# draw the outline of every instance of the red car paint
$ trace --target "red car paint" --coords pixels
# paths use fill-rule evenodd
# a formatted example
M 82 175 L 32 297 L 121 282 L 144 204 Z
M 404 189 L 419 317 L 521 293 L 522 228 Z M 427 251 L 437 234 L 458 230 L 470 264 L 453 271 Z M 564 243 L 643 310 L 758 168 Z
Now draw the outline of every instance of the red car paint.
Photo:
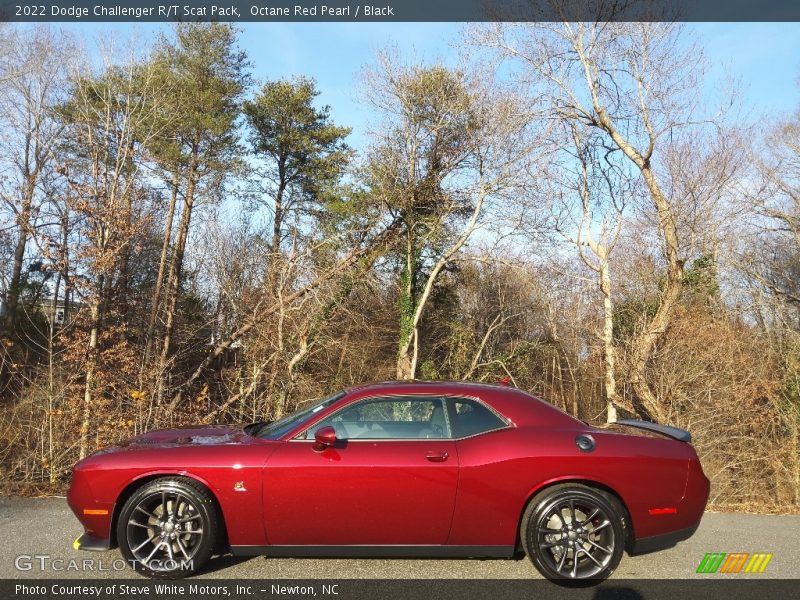
M 635 542 L 697 527 L 708 499 L 709 485 L 692 445 L 664 437 L 631 435 L 594 428 L 515 388 L 460 382 L 389 382 L 351 388 L 344 396 L 275 440 L 258 439 L 235 426 L 205 426 L 150 432 L 95 453 L 76 465 L 67 501 L 90 537 L 113 544 L 113 520 L 125 499 L 138 484 L 161 475 L 188 475 L 207 486 L 219 502 L 231 548 L 257 548 L 269 553 L 269 546 L 425 545 L 461 547 L 468 546 L 516 548 L 521 516 L 529 499 L 544 487 L 560 482 L 587 482 L 614 492 L 626 507 Z M 463 439 L 364 440 L 314 451 L 315 440 L 294 438 L 341 407 L 368 398 L 399 395 L 451 396 L 477 399 L 505 418 L 509 426 Z M 580 451 L 575 440 L 579 434 L 591 435 L 596 445 L 591 452 Z

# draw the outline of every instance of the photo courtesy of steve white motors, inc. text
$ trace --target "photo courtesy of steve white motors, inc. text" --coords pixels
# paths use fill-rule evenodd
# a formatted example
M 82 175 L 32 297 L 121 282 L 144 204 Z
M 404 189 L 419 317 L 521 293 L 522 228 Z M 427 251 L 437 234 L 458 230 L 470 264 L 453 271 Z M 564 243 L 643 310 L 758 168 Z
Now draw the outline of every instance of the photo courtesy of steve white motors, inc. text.
M 312 596 L 325 595 L 337 596 L 340 592 L 341 584 L 301 585 L 287 585 L 283 583 L 271 583 L 268 587 L 264 581 L 257 586 L 236 584 L 189 584 L 165 583 L 89 585 L 62 583 L 45 585 L 15 583 L 15 596 L 46 596 L 44 595 L 71 597 L 79 596 L 86 597 L 95 597 L 126 596 L 139 598 L 154 594 L 161 596 L 189 596 L 194 598 L 203 597 L 215 598 L 248 595 L 259 593 L 283 596 L 290 595 Z

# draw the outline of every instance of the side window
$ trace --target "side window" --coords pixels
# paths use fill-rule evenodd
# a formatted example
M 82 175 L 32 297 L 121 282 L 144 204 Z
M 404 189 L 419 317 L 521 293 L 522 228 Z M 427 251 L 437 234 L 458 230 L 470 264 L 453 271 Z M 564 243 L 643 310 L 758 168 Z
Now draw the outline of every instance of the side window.
M 506 427 L 507 423 L 481 403 L 468 399 L 455 398 L 448 400 L 450 407 L 450 418 L 454 438 L 462 438 Z
M 317 424 L 307 432 L 306 439 L 312 439 L 317 429 L 327 426 L 335 427 L 337 439 L 442 439 L 449 438 L 449 432 L 443 404 L 440 398 L 422 398 L 395 397 L 365 400 L 334 414 Z

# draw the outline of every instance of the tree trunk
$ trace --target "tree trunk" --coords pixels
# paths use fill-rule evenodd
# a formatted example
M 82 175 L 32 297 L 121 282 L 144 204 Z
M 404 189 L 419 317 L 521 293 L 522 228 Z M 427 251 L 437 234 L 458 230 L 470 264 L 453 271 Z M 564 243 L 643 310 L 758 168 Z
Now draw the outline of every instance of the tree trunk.
M 679 303 L 683 288 L 683 263 L 679 257 L 679 245 L 676 225 L 673 214 L 668 202 L 648 165 L 644 165 L 641 170 L 658 214 L 658 226 L 664 241 L 667 266 L 667 276 L 659 305 L 654 316 L 633 339 L 631 362 L 631 384 L 636 395 L 650 417 L 662 422 L 666 419 L 667 411 L 661 406 L 647 383 L 646 370 L 656 344 L 661 336 L 665 333 L 675 309 Z
M 15 247 L 12 274 L 8 290 L 5 320 L 6 327 L 10 331 L 13 327 L 15 323 L 20 291 L 22 267 L 27 240 L 27 230 L 21 225 L 17 243 Z
M 157 277 L 151 303 L 150 311 L 145 339 L 145 348 L 143 364 L 144 369 L 149 363 L 154 341 L 155 329 L 155 323 L 160 305 L 163 282 L 170 242 L 174 216 L 177 201 L 179 181 L 179 168 L 176 166 L 173 173 L 171 196 L 166 221 Z
M 397 379 L 411 379 L 415 378 L 419 349 L 419 325 L 422 315 L 439 274 L 449 263 L 455 254 L 459 252 L 476 228 L 487 194 L 482 181 L 477 201 L 470 218 L 459 236 L 437 261 L 428 276 L 424 286 L 418 298 L 416 287 L 416 275 L 419 268 L 419 250 L 413 242 L 413 231 L 408 233 L 407 242 L 405 277 L 401 290 L 401 322 L 400 341 L 397 364 Z
M 275 260 L 279 254 L 283 231 L 282 228 L 284 216 L 284 196 L 286 189 L 285 172 L 285 168 L 282 163 L 279 167 L 279 183 L 277 192 L 274 201 L 275 205 L 274 209 L 273 232 L 271 243 L 271 247 L 272 259 Z
M 171 347 L 171 342 L 178 299 L 182 272 L 182 264 L 190 226 L 196 181 L 197 161 L 193 159 L 188 174 L 187 186 L 180 226 L 170 266 L 167 284 L 167 302 L 164 333 L 158 372 L 159 381 L 158 390 L 158 402 L 162 402 L 164 384 Z
M 800 428 L 798 428 L 798 410 L 790 410 L 789 418 L 790 422 L 789 432 L 791 440 L 790 444 L 791 468 L 791 483 L 793 500 L 794 506 L 800 506 L 800 446 L 798 443 L 798 437 L 800 434 Z
M 60 270 L 56 278 L 51 305 L 51 313 L 48 325 L 48 424 L 48 450 L 49 482 L 54 485 L 57 481 L 58 471 L 55 464 L 54 431 L 55 393 L 54 363 L 56 319 L 58 301 L 62 276 Z
M 97 356 L 100 316 L 100 306 L 105 277 L 100 276 L 97 294 L 92 300 L 90 316 L 92 324 L 90 332 L 85 379 L 83 409 L 79 441 L 79 460 L 85 458 L 88 453 L 88 440 L 93 410 L 93 390 Z
M 127 329 L 129 305 L 128 301 L 130 274 L 131 244 L 125 244 L 120 248 L 119 257 L 118 276 L 113 296 L 116 306 L 116 311 L 124 325 L 121 332 L 121 337 L 126 340 L 129 334 Z M 133 180 L 135 169 L 133 162 L 133 156 L 136 148 L 132 139 L 128 144 L 124 162 L 126 175 L 128 179 L 122 189 L 123 219 L 123 225 L 128 236 L 133 218 L 133 206 L 135 190 Z
M 600 288 L 603 296 L 604 318 L 602 339 L 603 343 L 604 372 L 605 392 L 607 408 L 607 423 L 613 423 L 617 421 L 617 405 L 618 401 L 616 389 L 615 368 L 616 356 L 613 335 L 613 306 L 611 292 L 611 283 L 608 260 L 606 256 L 600 256 Z
M 658 229 L 664 244 L 664 254 L 667 264 L 667 276 L 659 304 L 655 314 L 635 335 L 631 343 L 630 381 L 642 411 L 648 418 L 662 422 L 666 419 L 667 411 L 661 406 L 649 386 L 646 373 L 648 363 L 653 353 L 656 344 L 667 328 L 680 299 L 683 288 L 683 264 L 679 254 L 679 243 L 674 215 L 668 201 L 650 167 L 649 156 L 643 156 L 621 136 L 603 108 L 595 105 L 599 118 L 599 125 L 607 132 L 622 151 L 639 169 L 647 186 L 652 201 L 657 213 Z
M 19 230 L 19 235 L 14 252 L 14 260 L 11 279 L 9 284 L 7 298 L 7 311 L 5 317 L 5 324 L 9 332 L 15 324 L 20 292 L 22 267 L 30 229 L 30 214 L 35 188 L 35 175 L 29 174 L 26 177 L 26 184 L 20 212 L 17 219 Z
M 63 280 L 64 289 L 63 294 L 63 304 L 64 326 L 69 325 L 71 282 L 69 272 L 69 236 L 70 232 L 69 227 L 69 209 L 65 205 L 60 225 L 61 229 L 61 238 L 60 257 L 59 274 Z
M 401 278 L 399 306 L 400 314 L 400 335 L 396 367 L 396 379 L 401 380 L 410 380 L 415 377 L 416 365 L 414 359 L 417 353 L 412 351 L 412 346 L 417 344 L 417 329 L 414 318 L 417 308 L 416 280 L 418 267 L 417 252 L 413 239 L 413 230 L 408 230 L 406 238 L 406 251 L 405 262 Z

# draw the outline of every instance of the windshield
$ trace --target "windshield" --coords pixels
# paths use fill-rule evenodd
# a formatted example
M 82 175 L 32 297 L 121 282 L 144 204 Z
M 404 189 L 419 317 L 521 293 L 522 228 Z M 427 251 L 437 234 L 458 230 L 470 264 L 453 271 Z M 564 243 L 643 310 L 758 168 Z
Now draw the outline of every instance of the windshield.
M 343 397 L 346 393 L 342 391 L 325 398 L 315 404 L 296 412 L 286 416 L 279 420 L 261 425 L 249 433 L 255 437 L 266 439 L 278 439 L 296 426 Z

